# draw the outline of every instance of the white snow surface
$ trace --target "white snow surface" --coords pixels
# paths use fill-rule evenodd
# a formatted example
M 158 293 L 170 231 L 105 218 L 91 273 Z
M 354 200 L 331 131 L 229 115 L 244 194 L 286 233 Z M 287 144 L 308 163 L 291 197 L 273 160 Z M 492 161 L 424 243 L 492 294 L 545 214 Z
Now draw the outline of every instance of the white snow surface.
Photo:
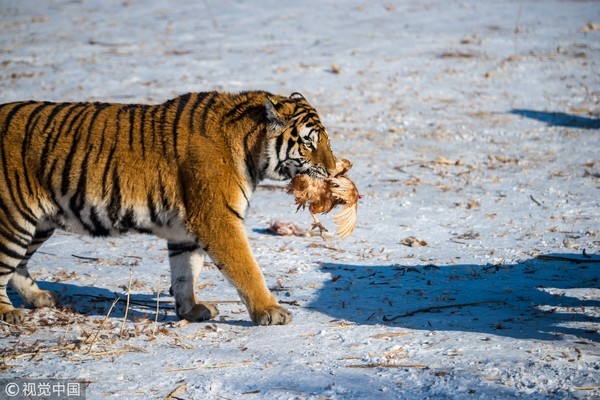
M 269 287 L 294 315 L 290 326 L 254 327 L 233 288 L 208 261 L 198 289 L 201 299 L 217 303 L 219 319 L 205 323 L 179 323 L 174 312 L 165 242 L 142 234 L 102 240 L 57 233 L 31 260 L 30 269 L 42 287 L 58 292 L 64 308 L 26 310 L 25 324 L 0 328 L 0 380 L 27 378 L 60 378 L 88 381 L 87 399 L 135 398 L 228 399 L 508 399 L 600 398 L 600 254 L 600 4 L 596 1 L 332 1 L 260 1 L 23 0 L 0 2 L 0 102 L 23 100 L 144 102 L 157 103 L 190 91 L 263 89 L 282 94 L 299 91 L 316 107 L 331 136 L 333 151 L 355 163 L 349 174 L 362 192 L 357 229 L 349 239 L 271 236 L 265 231 L 271 222 L 282 219 L 309 228 L 311 216 L 298 212 L 280 182 L 264 182 L 254 195 L 245 226 Z M 400 242 L 413 235 L 427 246 L 409 247 Z M 127 321 L 122 327 L 131 270 L 132 281 Z M 9 293 L 15 304 L 23 306 L 15 292 Z M 155 325 L 157 292 L 161 307 Z M 121 298 L 104 322 L 115 297 Z M 324 224 L 333 227 L 331 216 L 324 216 Z

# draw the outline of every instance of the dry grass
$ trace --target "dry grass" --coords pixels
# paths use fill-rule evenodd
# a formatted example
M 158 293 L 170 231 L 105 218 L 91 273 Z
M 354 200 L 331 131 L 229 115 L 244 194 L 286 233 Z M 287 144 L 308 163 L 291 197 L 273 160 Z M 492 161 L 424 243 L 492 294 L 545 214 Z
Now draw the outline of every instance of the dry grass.
M 97 330 L 96 334 L 92 340 L 89 347 L 87 354 L 91 353 L 93 346 L 99 335 L 104 325 L 108 319 L 113 309 L 116 304 L 120 299 L 121 298 L 117 297 L 112 304 L 107 313 L 107 314 Z
M 370 338 L 377 339 L 390 340 L 391 338 L 400 337 L 412 334 L 415 332 L 391 332 L 389 333 L 385 333 L 369 336 Z
M 123 318 L 120 332 L 120 336 L 122 339 L 127 320 L 128 312 L 129 311 L 130 299 L 131 288 L 133 275 L 133 271 L 134 270 L 130 269 L 130 275 L 127 290 L 126 307 Z
M 574 392 L 575 391 L 589 391 L 600 390 L 600 386 L 587 386 L 577 387 L 573 387 Z
M 240 361 L 242 362 L 230 363 L 222 363 L 210 365 L 202 365 L 190 367 L 177 368 L 169 369 L 165 370 L 165 372 L 176 372 L 196 370 L 203 369 L 216 369 L 233 367 L 245 365 L 252 365 L 257 363 L 253 361 Z
M 426 368 L 430 367 L 426 364 L 412 363 L 367 363 L 365 364 L 350 364 L 345 366 L 348 368 L 380 368 L 378 367 L 387 368 Z
M 152 337 L 154 338 L 156 334 L 156 332 L 158 325 L 158 319 L 160 303 L 160 280 L 157 285 L 157 292 L 156 307 L 154 325 L 152 333 Z
M 165 400 L 177 399 L 179 394 L 187 389 L 187 383 L 184 383 L 182 384 L 172 391 L 165 397 Z

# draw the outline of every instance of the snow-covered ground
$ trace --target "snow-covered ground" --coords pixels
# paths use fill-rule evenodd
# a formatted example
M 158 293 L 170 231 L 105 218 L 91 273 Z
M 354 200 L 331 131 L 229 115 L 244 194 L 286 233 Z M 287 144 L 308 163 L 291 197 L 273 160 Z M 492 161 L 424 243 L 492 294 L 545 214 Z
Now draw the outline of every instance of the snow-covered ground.
M 160 102 L 189 91 L 264 89 L 283 94 L 299 91 L 316 107 L 331 134 L 334 151 L 355 163 L 350 174 L 363 194 L 356 232 L 347 240 L 272 236 L 265 232 L 271 221 L 282 220 L 309 227 L 310 215 L 298 212 L 280 183 L 266 182 L 255 194 L 247 221 L 248 234 L 270 287 L 295 315 L 289 326 L 254 327 L 234 290 L 209 263 L 202 276 L 201 297 L 217 303 L 221 318 L 205 324 L 178 323 L 173 311 L 165 243 L 149 236 L 131 236 L 101 241 L 59 233 L 31 259 L 31 269 L 44 286 L 58 292 L 66 309 L 28 311 L 24 326 L 0 328 L 0 381 L 21 378 L 58 378 L 88 381 L 87 398 L 279 399 L 446 398 L 600 398 L 600 190 L 600 4 L 595 1 L 316 1 L 66 1 L 4 1 L 0 2 L 0 102 L 28 99 Z M 127 322 L 122 325 L 131 270 L 132 283 Z M 105 322 L 105 318 L 116 296 L 121 298 Z M 409 247 L 411 236 L 426 246 Z M 155 323 L 157 291 L 160 303 Z

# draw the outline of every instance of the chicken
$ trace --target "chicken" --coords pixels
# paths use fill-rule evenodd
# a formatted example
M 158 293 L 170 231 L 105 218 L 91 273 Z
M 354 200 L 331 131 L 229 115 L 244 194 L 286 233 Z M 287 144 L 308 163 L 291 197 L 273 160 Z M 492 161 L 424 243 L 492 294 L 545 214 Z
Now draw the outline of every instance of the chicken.
M 314 178 L 303 174 L 295 176 L 287 187 L 287 193 L 294 195 L 298 209 L 308 207 L 314 221 L 312 230 L 319 228 L 321 235 L 327 230 L 319 221 L 317 214 L 324 214 L 329 212 L 338 205 L 342 205 L 343 209 L 334 216 L 337 234 L 342 238 L 348 237 L 354 229 L 356 224 L 358 201 L 360 196 L 354 182 L 344 175 L 352 167 L 352 163 L 346 159 L 337 159 L 336 164 L 336 170 L 327 178 Z

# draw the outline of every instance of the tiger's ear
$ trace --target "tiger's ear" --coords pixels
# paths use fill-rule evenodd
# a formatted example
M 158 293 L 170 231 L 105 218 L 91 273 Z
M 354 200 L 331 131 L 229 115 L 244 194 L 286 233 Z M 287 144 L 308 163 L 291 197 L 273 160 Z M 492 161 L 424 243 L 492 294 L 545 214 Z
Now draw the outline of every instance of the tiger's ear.
M 286 117 L 283 112 L 284 110 L 284 104 L 275 98 L 271 96 L 267 96 L 265 102 L 266 111 L 268 120 L 272 123 L 279 125 L 285 125 L 286 121 Z

